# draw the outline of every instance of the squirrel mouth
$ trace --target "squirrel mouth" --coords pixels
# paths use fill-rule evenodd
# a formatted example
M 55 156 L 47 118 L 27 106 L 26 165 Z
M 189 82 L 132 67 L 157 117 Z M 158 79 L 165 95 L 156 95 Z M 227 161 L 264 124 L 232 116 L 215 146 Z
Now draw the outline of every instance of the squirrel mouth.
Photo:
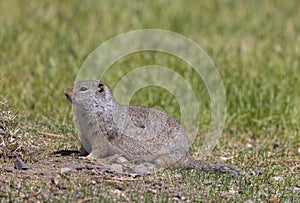
M 72 99 L 70 95 L 66 94 L 65 95 L 69 102 L 70 101 L 72 104 Z
M 66 89 L 64 92 L 65 95 L 68 100 L 72 103 L 73 103 L 72 100 L 72 96 L 71 95 L 73 92 L 73 87 Z

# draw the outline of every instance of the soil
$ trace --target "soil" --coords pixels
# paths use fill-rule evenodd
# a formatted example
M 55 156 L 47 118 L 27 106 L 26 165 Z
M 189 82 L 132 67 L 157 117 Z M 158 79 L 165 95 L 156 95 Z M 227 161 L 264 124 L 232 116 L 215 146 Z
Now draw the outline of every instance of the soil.
M 137 173 L 131 165 L 125 164 L 121 165 L 108 160 L 96 161 L 92 161 L 79 156 L 79 152 L 74 145 L 74 141 L 70 142 L 66 141 L 62 144 L 58 144 L 64 138 L 51 138 L 42 136 L 35 132 L 27 128 L 20 128 L 17 121 L 17 114 L 4 102 L 0 102 L 0 157 L 1 161 L 0 176 L 0 202 L 18 202 L 22 201 L 37 202 L 54 202 L 61 201 L 94 202 L 104 201 L 125 202 L 135 201 L 152 202 L 189 202 L 193 201 L 210 202 L 210 192 L 219 191 L 222 197 L 231 199 L 236 193 L 224 192 L 224 184 L 218 184 L 218 177 L 225 178 L 219 174 L 204 174 L 198 171 L 189 171 L 181 169 L 170 169 L 145 171 L 143 166 L 137 168 L 144 173 Z M 15 163 L 16 157 L 21 158 L 30 168 L 25 170 L 15 168 Z M 244 184 L 239 180 L 235 180 L 234 185 Z M 56 150 L 60 148 L 64 145 L 65 150 Z M 217 185 L 212 183 L 217 181 Z M 121 172 L 120 167 L 124 169 Z
M 153 199 L 157 199 L 157 195 L 163 201 L 191 201 L 196 199 L 195 191 L 189 191 L 187 186 L 187 180 L 184 179 L 181 170 L 165 171 L 158 171 L 154 173 L 140 175 L 135 173 L 117 172 L 101 162 L 95 162 L 79 157 L 77 151 L 69 150 L 71 151 L 60 151 L 49 154 L 47 151 L 41 154 L 35 154 L 33 159 L 28 164 L 31 169 L 25 170 L 19 170 L 14 168 L 13 160 L 8 161 L 1 167 L 0 186 L 1 190 L 0 201 L 11 201 L 13 202 L 26 200 L 33 201 L 60 201 L 65 200 L 72 201 L 76 200 L 79 202 L 105 200 L 122 201 L 126 202 L 133 201 L 143 201 L 148 198 Z

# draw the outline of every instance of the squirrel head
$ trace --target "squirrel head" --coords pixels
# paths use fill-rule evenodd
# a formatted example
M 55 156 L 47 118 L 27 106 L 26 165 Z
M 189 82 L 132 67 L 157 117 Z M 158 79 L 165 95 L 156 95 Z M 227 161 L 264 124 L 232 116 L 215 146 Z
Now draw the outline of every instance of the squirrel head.
M 89 81 L 81 81 L 77 82 L 72 86 L 65 90 L 64 93 L 68 100 L 73 104 L 78 107 L 86 109 L 88 108 L 92 108 L 95 106 L 99 106 L 114 102 L 113 96 L 111 91 L 107 85 L 99 80 L 91 80 Z

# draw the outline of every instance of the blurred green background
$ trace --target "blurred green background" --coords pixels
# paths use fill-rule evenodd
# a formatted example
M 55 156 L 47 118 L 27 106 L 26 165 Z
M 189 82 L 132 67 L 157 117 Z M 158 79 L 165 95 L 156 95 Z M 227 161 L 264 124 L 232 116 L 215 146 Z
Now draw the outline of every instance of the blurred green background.
M 299 198 L 299 173 L 300 79 L 300 3 L 296 0 L 265 0 L 241 1 L 227 0 L 217 1 L 187 0 L 125 1 L 117 0 L 109 1 L 87 0 L 48 0 L 44 1 L 0 0 L 0 96 L 5 98 L 18 114 L 22 130 L 15 133 L 14 139 L 19 141 L 26 162 L 39 167 L 39 163 L 45 161 L 57 167 L 56 161 L 64 163 L 65 158 L 71 159 L 75 157 L 56 157 L 55 151 L 79 149 L 79 139 L 57 139 L 40 136 L 37 131 L 71 135 L 77 134 L 73 123 L 71 105 L 65 98 L 63 91 L 74 83 L 78 71 L 89 54 L 101 44 L 119 34 L 139 29 L 155 28 L 172 31 L 184 35 L 199 44 L 210 56 L 218 68 L 226 90 L 227 102 L 227 116 L 221 141 L 207 161 L 225 161 L 245 171 L 248 175 L 240 178 L 182 170 L 167 170 L 156 176 L 148 184 L 145 180 L 108 182 L 104 181 L 96 182 L 92 173 L 87 173 L 83 176 L 60 176 L 63 188 L 55 184 L 56 179 L 44 179 L 41 173 L 24 177 L 23 173 L 0 171 L 2 180 L 0 196 L 16 202 L 15 197 L 30 201 L 34 199 L 38 201 L 85 200 L 90 197 L 101 197 L 109 192 L 116 199 L 118 194 L 128 194 L 132 201 L 157 202 L 174 202 L 177 197 L 184 196 L 206 202 L 245 202 L 250 199 L 256 202 L 273 202 L 271 198 L 280 198 L 285 202 L 297 202 Z M 137 67 L 156 64 L 172 68 L 191 83 L 194 93 L 200 99 L 201 121 L 200 130 L 192 148 L 192 154 L 196 159 L 200 158 L 201 148 L 210 120 L 210 99 L 202 80 L 189 66 L 179 59 L 166 54 L 153 52 L 144 52 L 130 55 L 114 64 L 103 79 L 109 86 L 114 87 L 125 74 Z M 131 104 L 162 108 L 177 119 L 180 119 L 179 105 L 172 94 L 156 87 L 148 87 L 140 90 L 132 99 Z M 2 161 L 2 166 L 12 166 L 13 158 L 10 163 Z M 163 183 L 161 187 L 157 190 L 156 183 Z M 33 177 L 40 177 L 37 182 L 33 181 Z M 154 194 L 150 189 L 154 187 Z
M 27 125 L 50 126 L 52 132 L 62 132 L 65 125 L 73 129 L 71 106 L 64 97 L 63 91 L 74 82 L 76 75 L 87 56 L 98 46 L 116 35 L 133 30 L 151 28 L 168 30 L 182 34 L 198 43 L 210 56 L 219 70 L 225 86 L 227 98 L 227 118 L 224 134 L 240 137 L 295 139 L 299 139 L 299 110 L 300 98 L 299 94 L 300 58 L 300 4 L 296 1 L 290 0 L 282 2 L 278 0 L 254 1 L 235 1 L 231 0 L 217 1 L 91 1 L 0 1 L 0 85 L 1 95 L 8 99 L 9 103 L 19 110 L 20 120 Z M 202 82 L 185 63 L 175 58 L 166 57 L 158 53 L 145 53 L 143 54 L 134 54 L 116 63 L 105 77 L 105 82 L 113 87 L 124 74 L 134 68 L 142 65 L 159 64 L 173 68 L 192 82 L 195 93 L 201 98 L 201 115 L 204 130 L 209 122 L 209 97 Z M 167 92 L 151 87 L 138 93 L 132 100 L 132 104 L 152 106 L 161 106 L 176 118 L 180 117 L 176 100 Z

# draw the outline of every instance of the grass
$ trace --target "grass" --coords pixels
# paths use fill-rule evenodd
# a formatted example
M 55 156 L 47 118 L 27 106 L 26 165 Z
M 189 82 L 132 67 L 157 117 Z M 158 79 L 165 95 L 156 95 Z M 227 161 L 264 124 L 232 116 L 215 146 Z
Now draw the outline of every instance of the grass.
M 80 140 L 60 140 L 41 137 L 36 131 L 45 131 L 54 133 L 72 135 L 76 134 L 72 120 L 71 106 L 64 97 L 63 91 L 74 82 L 76 75 L 85 59 L 97 46 L 118 34 L 138 29 L 153 28 L 168 30 L 182 34 L 198 43 L 210 56 L 218 68 L 226 90 L 227 100 L 227 118 L 221 142 L 214 151 L 210 159 L 217 160 L 221 157 L 232 157 L 230 161 L 247 171 L 259 169 L 263 174 L 237 179 L 225 176 L 208 175 L 197 172 L 171 169 L 158 176 L 170 190 L 161 188 L 138 197 L 143 199 L 135 199 L 138 192 L 134 187 L 141 187 L 144 192 L 150 188 L 142 182 L 121 182 L 125 196 L 132 200 L 157 201 L 172 201 L 180 190 L 187 199 L 243 202 L 249 200 L 266 202 L 273 198 L 279 198 L 286 202 L 299 202 L 299 144 L 300 98 L 299 94 L 300 54 L 300 26 L 298 22 L 300 18 L 300 4 L 292 0 L 282 2 L 278 0 L 252 1 L 241 2 L 228 0 L 222 1 L 157 1 L 153 3 L 141 1 L 94 1 L 3 1 L 0 6 L 0 46 L 0 93 L 19 114 L 18 122 L 23 130 L 16 138 L 29 144 L 31 154 L 51 152 L 64 149 L 78 149 Z M 132 54 L 113 65 L 111 69 L 102 79 L 113 88 L 123 75 L 136 67 L 152 64 L 157 64 L 171 67 L 193 84 L 195 94 L 201 99 L 201 132 L 193 145 L 193 155 L 197 157 L 210 119 L 209 98 L 204 85 L 189 66 L 178 59 L 154 52 Z M 112 193 L 106 196 L 106 192 L 116 187 L 113 183 L 108 185 L 98 181 L 93 187 L 88 184 L 92 179 L 89 175 L 85 175 L 86 179 L 74 179 L 62 176 L 66 188 L 60 199 L 77 200 L 92 196 L 101 196 L 108 199 Z M 132 104 L 151 106 L 159 106 L 179 120 L 178 103 L 172 95 L 161 89 L 151 87 L 142 89 L 133 97 Z M 12 177 L 10 185 L 0 186 L 2 194 L 11 194 L 11 199 L 36 192 L 29 183 L 20 182 L 28 186 L 21 193 L 16 185 L 20 177 L 16 175 Z M 52 198 L 39 194 L 29 200 L 48 201 Z M 46 181 L 38 180 L 43 192 L 49 189 Z M 177 183 L 175 178 L 178 174 L 182 176 L 183 185 Z M 30 153 L 24 157 L 30 163 L 35 162 Z M 279 141 L 279 147 L 272 149 L 275 141 Z M 9 176 L 6 172 L 1 171 L 1 177 Z M 75 189 L 69 186 L 73 184 L 82 186 Z M 90 193 L 89 187 L 95 188 L 95 193 Z M 78 196 L 73 197 L 74 190 L 78 192 Z M 5 165 L 11 163 L 0 160 Z M 273 177 L 281 177 L 280 182 Z M 203 184 L 207 179 L 212 182 Z M 37 142 L 46 143 L 40 146 Z M 59 193 L 59 189 L 52 189 Z

